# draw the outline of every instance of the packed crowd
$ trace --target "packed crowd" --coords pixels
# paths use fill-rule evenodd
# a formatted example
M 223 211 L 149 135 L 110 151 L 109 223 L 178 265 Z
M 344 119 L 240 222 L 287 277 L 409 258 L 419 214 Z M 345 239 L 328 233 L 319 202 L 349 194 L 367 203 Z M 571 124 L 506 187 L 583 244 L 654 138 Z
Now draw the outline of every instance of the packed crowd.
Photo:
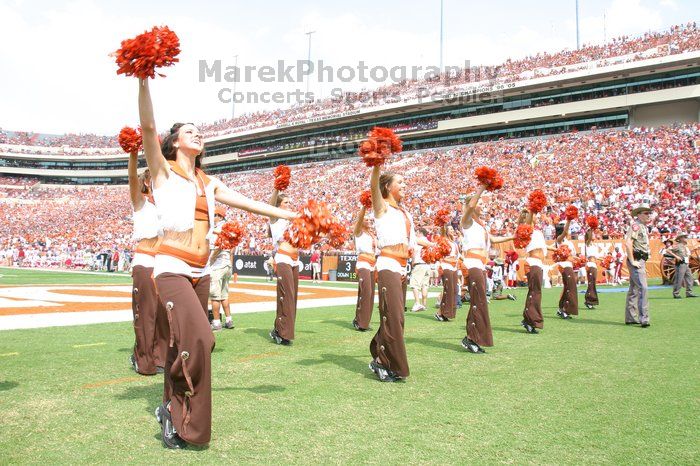
M 459 91 L 466 86 L 483 81 L 509 83 L 523 80 L 572 72 L 590 67 L 591 63 L 602 66 L 700 50 L 700 33 L 695 22 L 671 27 L 667 31 L 649 32 L 636 37 L 623 36 L 601 45 L 585 45 L 576 50 L 565 50 L 554 53 L 543 52 L 519 59 L 509 59 L 500 65 L 475 67 L 445 74 L 429 80 L 412 80 L 381 87 L 375 90 L 350 93 L 340 97 L 296 104 L 290 108 L 244 114 L 236 118 L 201 124 L 200 128 L 207 136 L 211 136 L 269 126 L 296 122 L 316 117 L 331 115 L 353 110 L 422 98 Z M 68 147 L 65 152 L 73 155 L 111 155 L 119 152 L 116 136 L 102 136 L 91 134 L 44 135 L 28 132 L 13 132 L 0 129 L 0 143 L 15 146 L 2 148 L 8 152 L 48 155 L 57 154 L 53 151 L 36 147 Z
M 488 226 L 495 235 L 514 231 L 514 222 L 529 192 L 537 186 L 546 192 L 551 206 L 541 225 L 549 240 L 554 236 L 554 224 L 562 218 L 564 208 L 571 202 L 580 208 L 580 221 L 572 224 L 572 237 L 580 236 L 584 215 L 593 214 L 600 218 L 602 238 L 621 238 L 628 223 L 630 206 L 643 202 L 654 206 L 657 213 L 651 236 L 664 238 L 684 230 L 700 239 L 700 163 L 700 124 L 669 128 L 595 131 L 584 133 L 569 133 L 546 138 L 489 142 L 457 147 L 403 153 L 391 160 L 388 166 L 405 175 L 410 189 L 404 204 L 413 215 L 417 225 L 431 226 L 433 214 L 442 207 L 452 208 L 456 225 L 460 208 L 459 195 L 475 189 L 474 169 L 485 164 L 498 169 L 505 179 L 505 188 L 494 193 L 487 203 Z M 25 252 L 27 265 L 65 265 L 67 259 L 75 266 L 94 266 L 96 254 L 118 251 L 126 257 L 133 246 L 131 239 L 132 223 L 126 187 L 51 187 L 28 184 L 24 189 L 0 200 L 0 246 L 6 257 L 16 255 L 20 246 Z M 368 185 L 368 169 L 357 159 L 292 166 L 292 181 L 288 191 L 294 206 L 299 207 L 309 198 L 324 201 L 343 222 L 350 223 L 359 209 L 358 196 Z M 270 170 L 221 175 L 226 184 L 255 199 L 267 200 L 271 194 L 273 178 Z M 239 251 L 263 253 L 271 249 L 266 221 L 236 212 L 235 217 L 246 225 L 248 237 Z

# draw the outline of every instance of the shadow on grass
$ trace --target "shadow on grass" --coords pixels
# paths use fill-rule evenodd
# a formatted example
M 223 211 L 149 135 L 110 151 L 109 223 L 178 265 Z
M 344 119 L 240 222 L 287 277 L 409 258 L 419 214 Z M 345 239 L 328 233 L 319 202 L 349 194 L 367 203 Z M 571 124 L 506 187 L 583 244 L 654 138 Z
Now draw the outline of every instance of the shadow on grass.
M 451 338 L 447 341 L 441 341 L 440 339 L 430 338 L 426 338 L 406 337 L 404 341 L 408 344 L 412 344 L 415 343 L 430 347 L 449 350 L 451 351 L 462 352 L 464 351 L 461 346 L 461 339 L 457 337 Z
M 282 392 L 286 390 L 286 388 L 282 386 L 276 385 L 267 384 L 250 387 L 237 387 L 233 386 L 221 387 L 216 387 L 212 388 L 212 391 L 247 391 L 256 394 L 267 394 L 271 393 Z
M 348 320 L 342 319 L 330 319 L 322 321 L 319 323 L 325 324 L 329 324 L 334 325 L 340 327 L 344 329 L 354 330 L 354 328 L 352 324 L 352 319 Z
M 497 331 L 514 333 L 519 334 L 524 334 L 526 333 L 524 329 L 519 325 L 515 328 L 498 326 L 492 326 L 492 330 Z
M 371 357 L 368 352 L 367 356 L 354 356 L 333 354 L 329 354 L 322 354 L 317 358 L 300 360 L 296 363 L 303 366 L 312 366 L 329 363 L 337 366 L 347 371 L 364 375 L 365 378 L 374 379 L 375 377 L 369 370 L 367 367 L 368 362 Z
M 619 326 L 625 326 L 625 322 L 614 322 L 591 319 L 584 317 L 576 317 L 571 321 L 574 323 L 586 324 L 597 325 Z
M 128 353 L 132 352 L 133 350 L 133 348 L 131 347 L 127 347 L 125 348 L 121 348 L 117 349 L 117 352 Z
M 142 399 L 146 402 L 145 411 L 152 414 L 155 407 L 161 404 L 163 395 L 163 387 L 162 376 L 157 379 L 159 379 L 159 383 L 154 383 L 149 385 L 129 386 L 120 394 L 115 395 L 115 398 L 121 400 L 129 400 Z
M 15 388 L 19 386 L 19 383 L 14 381 L 4 381 L 0 382 L 0 391 L 7 391 Z

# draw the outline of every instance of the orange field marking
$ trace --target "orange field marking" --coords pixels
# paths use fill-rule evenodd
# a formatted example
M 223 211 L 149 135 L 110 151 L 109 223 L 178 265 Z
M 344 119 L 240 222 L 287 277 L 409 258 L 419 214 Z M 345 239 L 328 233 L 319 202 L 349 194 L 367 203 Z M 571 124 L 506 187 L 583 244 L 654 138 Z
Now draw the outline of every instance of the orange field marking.
M 54 289 L 51 293 L 60 294 L 78 296 L 103 297 L 131 298 L 131 293 L 129 292 L 114 291 L 108 290 L 107 291 L 93 290 L 67 289 Z

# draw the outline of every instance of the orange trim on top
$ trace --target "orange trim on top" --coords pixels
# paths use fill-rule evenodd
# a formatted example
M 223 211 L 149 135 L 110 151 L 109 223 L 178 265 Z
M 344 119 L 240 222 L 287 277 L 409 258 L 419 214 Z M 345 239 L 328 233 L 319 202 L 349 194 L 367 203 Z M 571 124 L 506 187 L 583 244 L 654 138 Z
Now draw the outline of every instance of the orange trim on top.
M 464 256 L 465 258 L 474 259 L 480 260 L 484 265 L 488 262 L 487 258 L 484 257 L 478 254 L 470 252 L 467 252 Z
M 383 248 L 380 252 L 379 256 L 384 257 L 390 258 L 396 260 L 402 267 L 406 266 L 408 261 L 408 257 L 398 255 Z
M 375 266 L 376 262 L 376 258 L 377 257 L 372 254 L 366 253 L 362 253 L 358 255 L 357 261 L 364 261 L 370 264 L 371 267 Z

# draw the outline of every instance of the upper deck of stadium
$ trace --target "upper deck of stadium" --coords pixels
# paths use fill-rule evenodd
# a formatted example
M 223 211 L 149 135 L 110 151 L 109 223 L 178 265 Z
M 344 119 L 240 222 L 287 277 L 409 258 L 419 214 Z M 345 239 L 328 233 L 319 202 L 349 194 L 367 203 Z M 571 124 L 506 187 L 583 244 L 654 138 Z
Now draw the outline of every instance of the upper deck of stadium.
M 700 34 L 693 23 L 660 33 L 649 33 L 637 38 L 616 39 L 607 44 L 551 54 L 540 54 L 489 68 L 481 67 L 445 75 L 430 81 L 410 81 L 337 99 L 301 104 L 286 110 L 245 115 L 239 118 L 200 126 L 205 135 L 207 154 L 203 162 L 210 173 L 222 173 L 268 167 L 281 163 L 293 164 L 353 156 L 358 143 L 373 125 L 392 127 L 401 135 L 406 149 L 438 147 L 495 139 L 534 136 L 594 128 L 655 126 L 697 121 L 700 113 Z M 73 184 L 126 184 L 127 156 L 117 147 L 115 137 L 65 135 L 59 138 L 33 134 L 2 132 L 0 136 L 0 173 L 11 176 L 34 177 L 46 183 Z

